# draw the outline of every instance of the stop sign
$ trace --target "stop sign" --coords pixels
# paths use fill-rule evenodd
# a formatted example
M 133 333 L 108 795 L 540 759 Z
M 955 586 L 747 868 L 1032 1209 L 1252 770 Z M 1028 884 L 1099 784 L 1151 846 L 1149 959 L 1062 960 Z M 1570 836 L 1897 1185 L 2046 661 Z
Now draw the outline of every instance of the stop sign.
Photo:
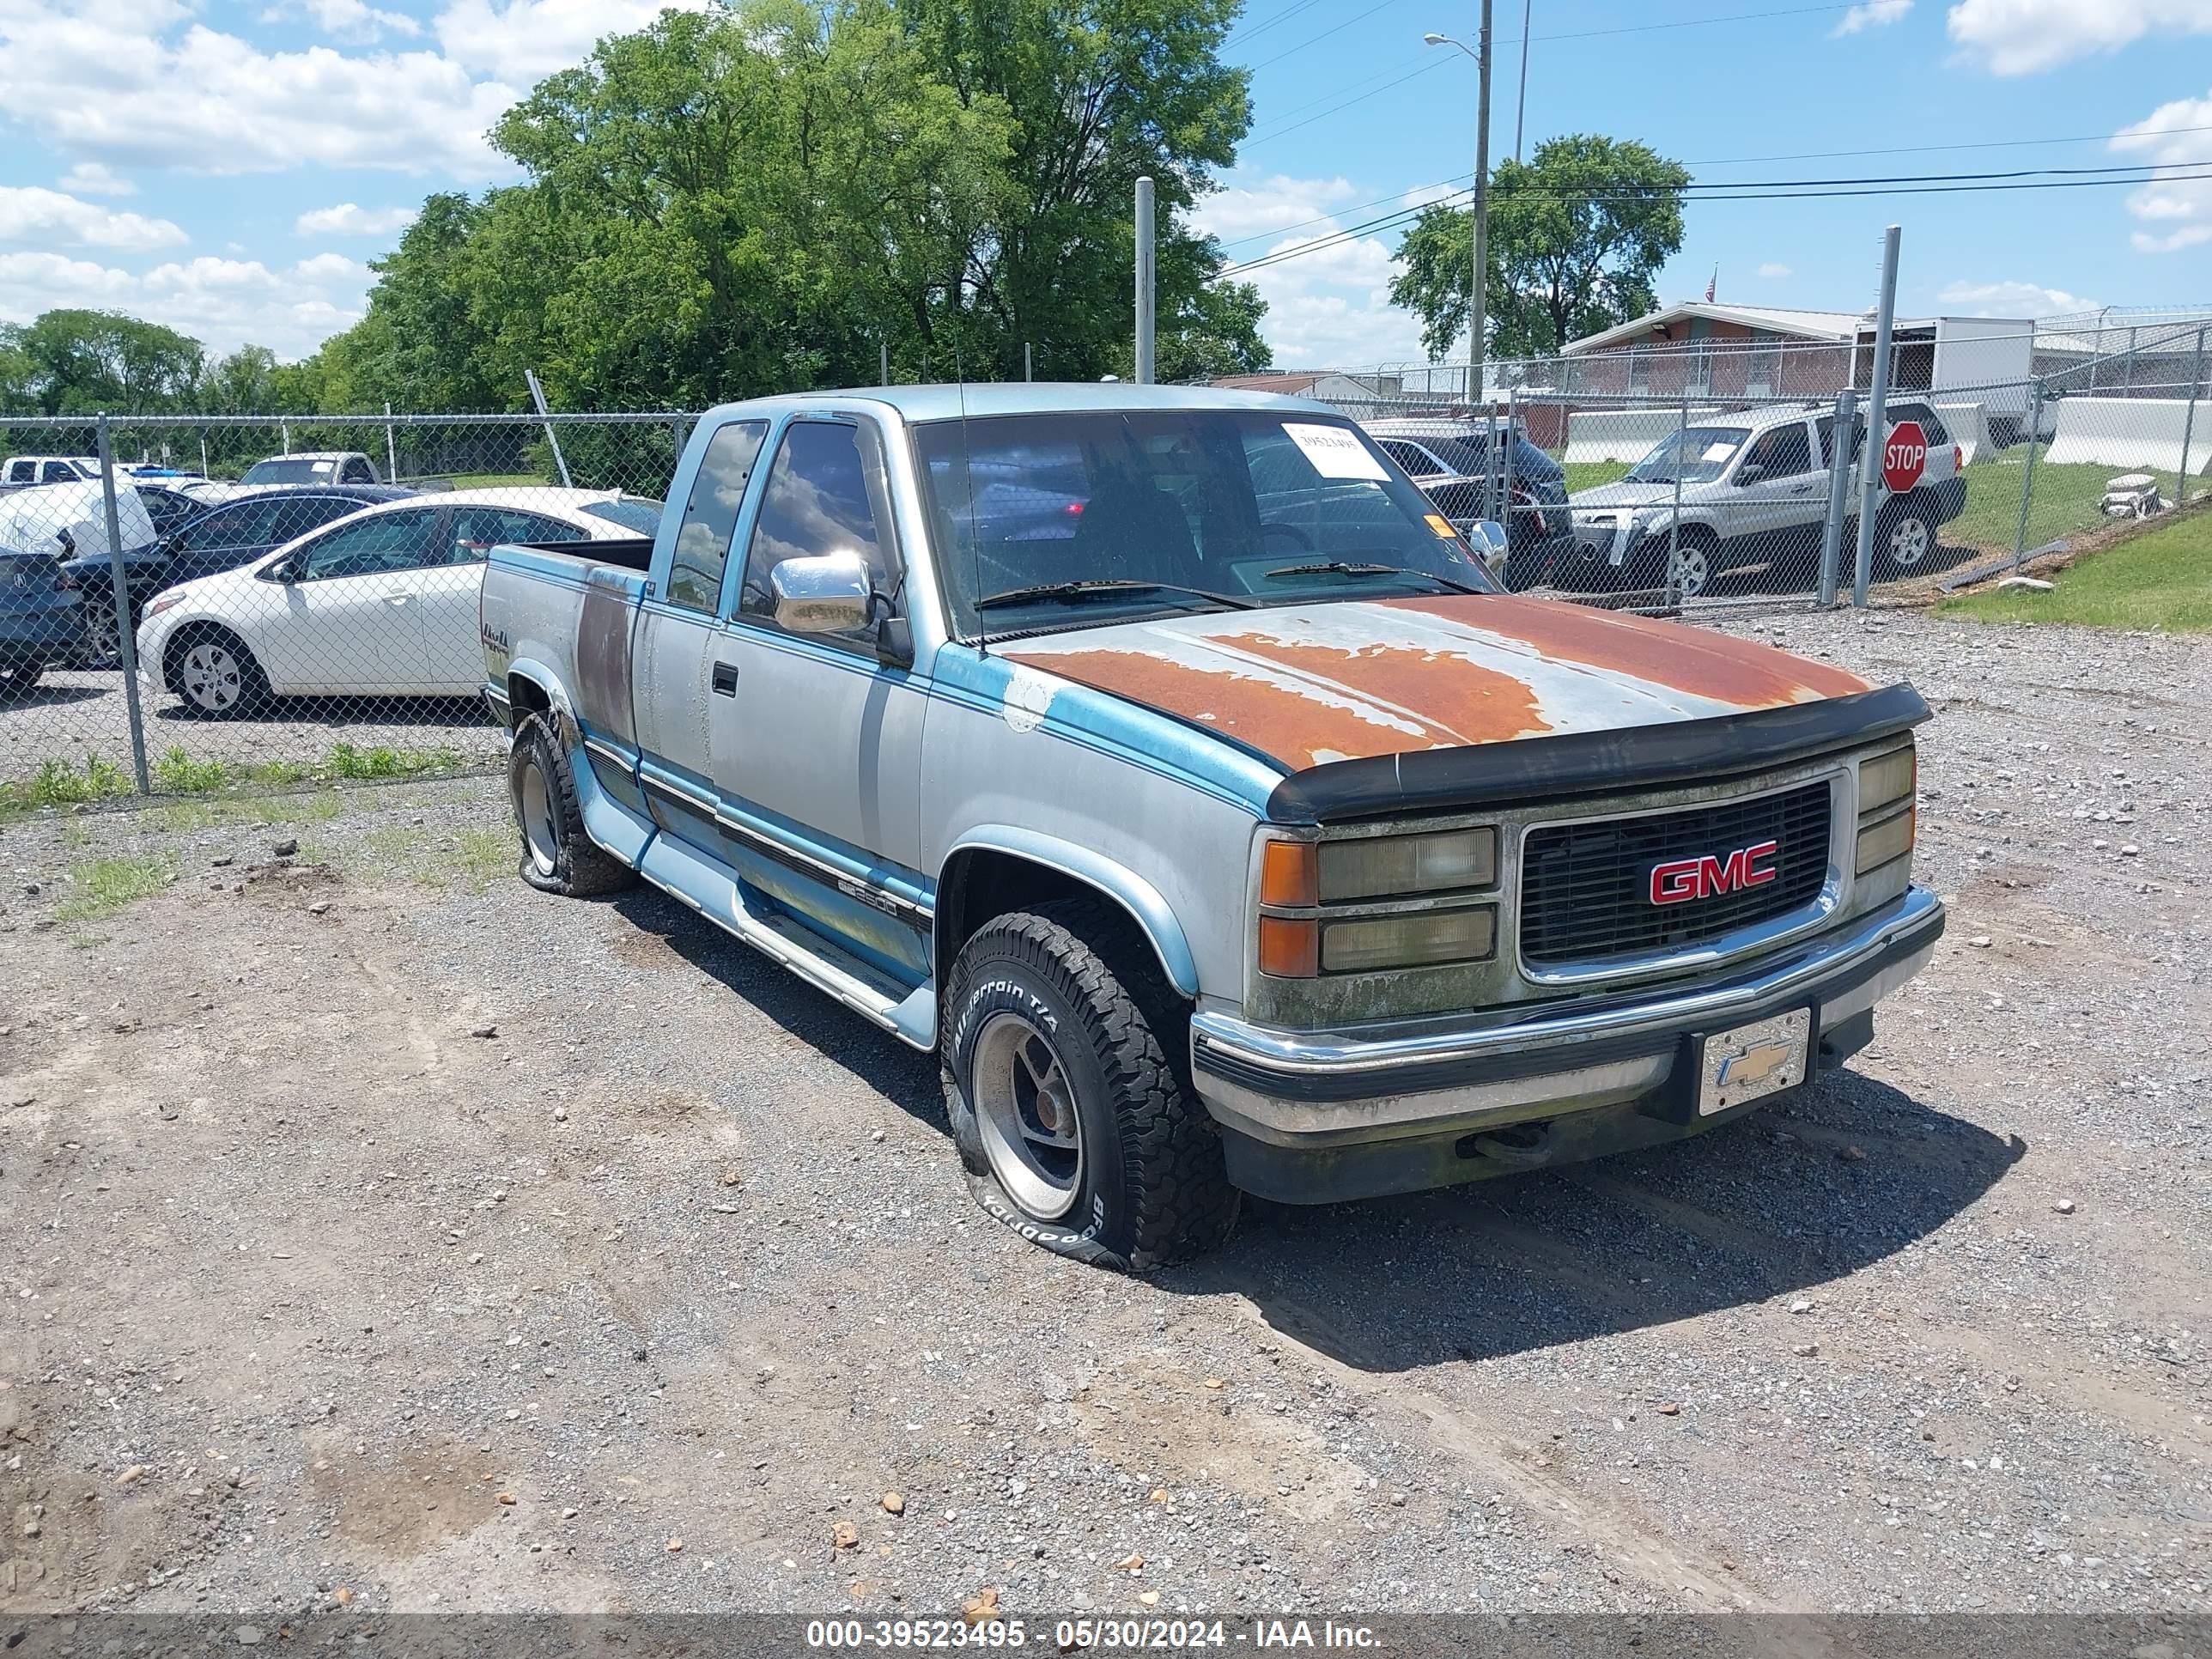
M 1890 492 L 1901 494 L 1912 489 L 1921 478 L 1926 461 L 1927 442 L 1923 429 L 1917 421 L 1906 420 L 1892 428 L 1882 457 L 1882 477 Z

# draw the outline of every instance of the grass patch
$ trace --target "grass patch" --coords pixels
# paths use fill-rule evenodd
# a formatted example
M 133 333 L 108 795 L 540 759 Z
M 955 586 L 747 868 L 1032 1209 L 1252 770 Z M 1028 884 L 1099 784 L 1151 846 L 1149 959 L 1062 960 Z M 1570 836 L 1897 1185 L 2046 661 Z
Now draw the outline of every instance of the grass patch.
M 1634 463 L 1617 461 L 1562 463 L 1565 486 L 1571 495 L 1577 491 L 1595 488 L 1618 481 L 1630 471 Z
M 2021 499 L 2029 446 L 2015 446 L 1966 468 L 1967 500 L 1960 517 L 1942 530 L 1942 539 L 1951 544 L 2004 551 L 2013 549 L 2018 533 Z M 2109 479 L 2128 470 L 2094 464 L 2047 465 L 2041 459 L 2045 446 L 2038 446 L 2025 546 L 2032 550 L 2055 539 L 2105 522 L 2099 504 Z
M 491 488 L 550 487 L 557 482 L 549 477 L 515 473 L 475 473 L 471 474 L 433 475 L 438 477 L 449 477 L 453 487 L 457 489 Z M 426 480 L 416 479 L 409 482 L 419 483 Z
M 510 832 L 477 829 L 464 830 L 456 837 L 452 866 L 463 885 L 471 892 L 479 891 L 494 882 L 514 873 L 518 861 L 516 837 Z
M 2083 558 L 2056 576 L 2057 587 L 2050 592 L 2016 589 L 1996 590 L 1945 601 L 1935 609 L 1937 615 L 1987 622 L 2042 622 L 2173 632 L 2212 632 L 2212 511 L 2198 511 L 2147 531 Z
M 326 764 L 328 775 L 340 779 L 370 780 L 398 778 L 457 769 L 465 763 L 459 750 L 444 746 L 427 750 L 396 749 L 387 745 L 375 745 L 364 749 L 345 741 L 332 745 Z
M 56 905 L 55 917 L 61 921 L 83 921 L 109 915 L 134 902 L 164 890 L 175 878 L 175 867 L 165 855 L 142 855 L 134 857 L 95 859 L 76 866 L 71 871 L 72 888 L 69 896 Z
M 82 769 L 69 762 L 53 758 L 45 762 L 29 781 L 0 784 L 0 812 L 17 812 L 122 797 L 133 793 L 133 780 L 125 769 L 96 755 L 87 754 Z

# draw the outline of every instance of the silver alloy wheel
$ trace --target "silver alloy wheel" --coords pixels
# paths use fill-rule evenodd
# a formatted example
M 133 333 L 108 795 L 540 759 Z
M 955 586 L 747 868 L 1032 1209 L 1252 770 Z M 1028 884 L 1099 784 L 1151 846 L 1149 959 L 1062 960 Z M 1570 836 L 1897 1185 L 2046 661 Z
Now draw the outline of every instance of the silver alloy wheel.
M 1693 599 L 1702 595 L 1710 581 L 1711 574 L 1710 558 L 1703 547 L 1694 543 L 1684 542 L 1677 546 L 1671 574 L 1676 592 L 1680 598 Z
M 1919 563 L 1929 552 L 1932 541 L 1926 522 L 1916 515 L 1908 515 L 1899 519 L 1889 532 L 1888 553 L 1893 564 L 1900 568 L 1909 568 Z
M 533 751 L 525 757 L 516 808 L 526 852 L 539 876 L 550 878 L 557 872 L 560 847 L 559 831 L 553 807 L 553 793 L 539 756 Z
M 972 1103 L 986 1155 L 1000 1185 L 1023 1210 L 1039 1220 L 1057 1220 L 1073 1206 L 1085 1175 L 1085 1153 L 1071 1078 L 1052 1040 L 1020 1013 L 1003 1012 L 993 1015 L 976 1038 L 970 1068 Z
M 193 642 L 183 655 L 179 678 L 183 693 L 195 706 L 212 713 L 223 713 L 235 707 L 243 696 L 246 684 L 246 672 L 235 653 L 218 641 L 204 639 Z

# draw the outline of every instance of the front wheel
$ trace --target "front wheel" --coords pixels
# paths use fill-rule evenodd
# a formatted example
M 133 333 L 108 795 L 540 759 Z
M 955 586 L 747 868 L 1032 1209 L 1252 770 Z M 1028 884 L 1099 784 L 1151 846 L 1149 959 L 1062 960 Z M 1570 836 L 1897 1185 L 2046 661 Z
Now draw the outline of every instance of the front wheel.
M 179 692 L 188 714 L 203 719 L 233 719 L 258 712 L 269 702 L 269 684 L 249 648 L 225 629 L 204 627 L 180 638 L 171 648 L 167 676 L 168 684 Z
M 1091 1263 L 1139 1272 L 1189 1258 L 1222 1243 L 1233 1226 L 1238 1197 L 1228 1182 L 1218 1135 L 1191 1086 L 1183 1060 L 1188 1014 L 1128 925 L 1102 904 L 1079 899 L 997 917 L 963 946 L 947 983 L 942 1042 L 949 1115 L 976 1195 L 987 1210 L 1036 1243 Z
M 590 841 L 584 829 L 573 772 L 544 716 L 532 714 L 517 726 L 510 756 L 507 781 L 522 846 L 518 873 L 537 889 L 566 896 L 593 896 L 626 888 L 636 880 L 631 870 Z

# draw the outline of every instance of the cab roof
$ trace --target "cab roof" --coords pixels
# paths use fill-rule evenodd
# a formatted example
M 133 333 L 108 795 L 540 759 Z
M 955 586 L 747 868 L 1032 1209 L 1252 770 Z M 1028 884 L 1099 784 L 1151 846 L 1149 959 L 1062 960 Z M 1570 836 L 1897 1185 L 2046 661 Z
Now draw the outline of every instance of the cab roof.
M 1312 400 L 1233 389 L 1113 382 L 994 382 L 848 388 L 763 398 L 718 407 L 712 415 L 851 407 L 862 403 L 890 407 L 911 423 L 1023 414 L 1139 411 L 1249 410 L 1316 414 L 1342 419 L 1340 410 Z

